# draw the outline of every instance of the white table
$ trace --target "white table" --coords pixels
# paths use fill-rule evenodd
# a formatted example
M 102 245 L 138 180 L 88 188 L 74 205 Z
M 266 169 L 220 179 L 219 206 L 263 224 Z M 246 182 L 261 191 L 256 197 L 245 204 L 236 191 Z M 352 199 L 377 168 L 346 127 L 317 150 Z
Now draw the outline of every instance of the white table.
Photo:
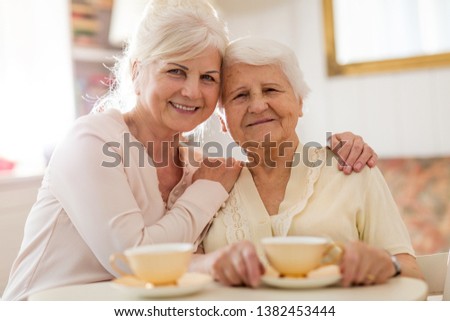
M 206 301 L 284 301 L 288 300 L 303 301 L 355 301 L 359 300 L 366 301 L 403 301 L 426 300 L 428 289 L 427 284 L 422 280 L 404 277 L 391 278 L 388 283 L 381 285 L 344 288 L 336 286 L 322 288 L 294 290 L 272 288 L 263 285 L 255 289 L 240 287 L 226 287 L 214 282 L 200 292 L 186 296 L 161 299 L 167 301 L 183 300 Z M 110 301 L 143 300 L 147 298 L 137 297 L 111 286 L 111 282 L 99 282 L 90 284 L 68 286 L 46 290 L 32 295 L 27 299 L 41 301 L 49 300 L 54 301 Z

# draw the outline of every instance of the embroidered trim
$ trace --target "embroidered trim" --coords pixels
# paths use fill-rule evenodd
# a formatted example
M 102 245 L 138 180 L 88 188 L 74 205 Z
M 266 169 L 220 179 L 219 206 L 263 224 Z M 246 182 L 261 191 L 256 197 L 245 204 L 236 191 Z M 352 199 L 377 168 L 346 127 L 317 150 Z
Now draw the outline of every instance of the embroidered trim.
M 293 217 L 300 213 L 306 206 L 308 200 L 314 192 L 314 186 L 320 175 L 321 169 L 325 162 L 326 158 L 326 149 L 324 148 L 319 149 L 315 148 L 311 148 L 308 160 L 312 162 L 320 161 L 320 165 L 316 167 L 308 167 L 307 174 L 307 179 L 305 193 L 301 197 L 298 203 L 286 211 L 275 216 L 271 216 L 273 235 L 276 236 L 284 236 L 288 233 Z M 253 238 L 247 217 L 240 212 L 239 204 L 241 201 L 234 188 L 230 194 L 225 206 L 221 210 L 219 215 L 223 215 L 223 219 L 226 229 L 226 236 L 228 244 L 244 240 L 250 240 L 258 244 Z
M 238 203 L 239 205 L 238 196 L 234 188 L 230 194 L 225 206 L 220 211 L 223 216 L 223 220 L 226 227 L 226 236 L 228 244 L 229 244 L 243 240 L 250 240 L 254 241 L 252 237 L 247 218 L 240 213 Z

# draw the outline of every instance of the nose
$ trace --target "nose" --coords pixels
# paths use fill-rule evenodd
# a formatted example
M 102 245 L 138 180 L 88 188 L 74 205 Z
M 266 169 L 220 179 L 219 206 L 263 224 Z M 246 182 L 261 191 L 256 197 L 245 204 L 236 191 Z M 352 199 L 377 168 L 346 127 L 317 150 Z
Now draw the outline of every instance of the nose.
M 199 80 L 192 78 L 188 78 L 184 83 L 181 93 L 182 95 L 191 99 L 197 99 L 201 97 L 200 84 Z
M 250 98 L 249 104 L 248 111 L 252 113 L 260 113 L 264 111 L 268 108 L 268 105 L 266 100 L 262 95 L 258 94 L 252 94 Z

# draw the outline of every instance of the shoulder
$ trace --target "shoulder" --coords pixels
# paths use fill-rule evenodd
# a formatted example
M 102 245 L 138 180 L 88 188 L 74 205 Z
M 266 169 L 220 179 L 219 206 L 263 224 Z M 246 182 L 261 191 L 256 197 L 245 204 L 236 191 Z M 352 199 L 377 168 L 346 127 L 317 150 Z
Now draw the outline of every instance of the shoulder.
M 64 162 L 69 157 L 78 158 L 83 155 L 88 154 L 102 154 L 104 145 L 113 142 L 121 143 L 123 139 L 123 135 L 127 130 L 126 126 L 119 110 L 114 111 L 106 111 L 102 113 L 90 114 L 77 118 L 61 140 L 53 152 L 52 158 L 54 162 L 61 157 Z
M 72 130 L 78 130 L 91 131 L 97 133 L 107 133 L 113 131 L 121 130 L 125 130 L 126 126 L 122 115 L 120 111 L 111 109 L 104 112 L 98 113 L 89 114 L 84 116 L 79 117 L 74 123 Z
M 352 172 L 351 174 L 347 175 L 340 171 L 338 167 L 339 163 L 339 159 L 331 150 L 327 148 L 323 148 L 321 153 L 325 153 L 325 157 L 321 175 L 321 179 L 334 180 L 340 181 L 343 184 L 354 184 L 360 187 L 366 186 L 374 180 L 383 180 L 382 175 L 378 167 L 370 168 L 366 166 L 359 172 Z
M 70 148 L 81 146 L 86 143 L 90 144 L 96 142 L 102 142 L 102 143 L 115 141 L 122 142 L 124 133 L 128 132 L 128 129 L 123 119 L 121 112 L 117 110 L 107 110 L 106 112 L 90 114 L 77 118 L 67 131 L 65 135 L 60 141 L 59 146 L 64 145 Z

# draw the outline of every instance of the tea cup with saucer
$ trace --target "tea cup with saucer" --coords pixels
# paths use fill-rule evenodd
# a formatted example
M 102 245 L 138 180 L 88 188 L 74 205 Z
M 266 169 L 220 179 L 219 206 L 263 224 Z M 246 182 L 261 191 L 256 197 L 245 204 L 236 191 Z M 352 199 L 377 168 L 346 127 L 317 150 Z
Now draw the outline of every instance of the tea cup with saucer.
M 262 239 L 261 242 L 264 252 L 271 267 L 277 271 L 281 276 L 290 277 L 306 277 L 312 271 L 326 265 L 335 264 L 340 260 L 342 253 L 342 248 L 327 238 L 314 236 L 286 236 L 282 237 L 271 237 Z
M 186 273 L 193 253 L 193 245 L 189 243 L 164 243 L 160 244 L 145 245 L 127 249 L 122 253 L 115 253 L 110 256 L 110 263 L 113 270 L 123 277 L 131 276 L 117 264 L 121 261 L 130 269 L 134 277 L 143 281 L 150 283 L 155 286 L 160 286 L 175 285 L 177 281 Z

